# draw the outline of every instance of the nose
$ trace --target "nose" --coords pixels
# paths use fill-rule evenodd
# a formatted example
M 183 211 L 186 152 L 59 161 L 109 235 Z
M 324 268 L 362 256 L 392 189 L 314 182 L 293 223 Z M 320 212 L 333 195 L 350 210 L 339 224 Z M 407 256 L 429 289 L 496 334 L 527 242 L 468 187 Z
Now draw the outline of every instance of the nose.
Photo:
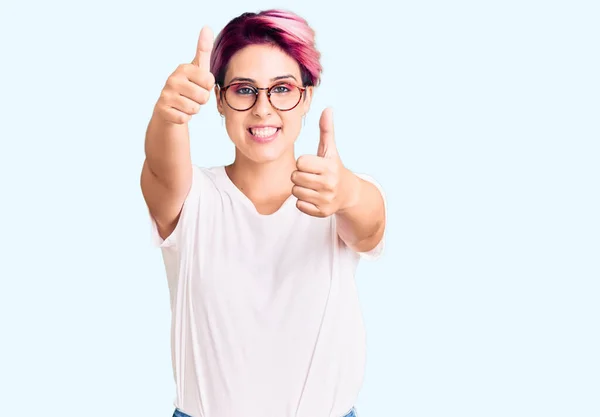
M 273 110 L 270 102 L 268 98 L 266 89 L 259 89 L 257 99 L 255 104 L 253 108 L 253 114 L 259 117 L 264 117 L 270 115 Z

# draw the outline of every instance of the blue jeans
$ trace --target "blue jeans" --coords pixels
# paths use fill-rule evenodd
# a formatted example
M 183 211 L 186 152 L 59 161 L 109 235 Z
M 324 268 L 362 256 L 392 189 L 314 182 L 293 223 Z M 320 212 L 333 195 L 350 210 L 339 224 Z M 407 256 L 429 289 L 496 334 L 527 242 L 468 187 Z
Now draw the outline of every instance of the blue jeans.
M 180 409 L 175 409 L 173 416 L 174 417 L 192 417 L 188 415 L 179 410 Z M 356 411 L 354 407 L 350 410 L 350 412 L 344 416 L 342 417 L 357 417 Z

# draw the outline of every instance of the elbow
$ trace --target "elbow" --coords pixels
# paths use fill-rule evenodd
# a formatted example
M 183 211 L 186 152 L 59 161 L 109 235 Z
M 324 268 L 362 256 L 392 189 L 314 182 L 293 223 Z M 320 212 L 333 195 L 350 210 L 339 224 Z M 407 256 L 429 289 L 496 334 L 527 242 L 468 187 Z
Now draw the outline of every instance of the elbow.
M 374 232 L 368 236 L 359 240 L 355 242 L 345 242 L 350 248 L 357 252 L 368 252 L 372 250 L 380 243 L 383 238 L 385 229 L 385 221 L 382 220 L 378 225 Z

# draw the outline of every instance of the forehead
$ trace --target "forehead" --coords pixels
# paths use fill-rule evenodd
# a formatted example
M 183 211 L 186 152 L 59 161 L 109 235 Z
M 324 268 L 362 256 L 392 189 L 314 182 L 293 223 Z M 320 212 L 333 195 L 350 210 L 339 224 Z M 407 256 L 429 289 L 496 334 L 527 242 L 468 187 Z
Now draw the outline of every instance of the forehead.
M 234 77 L 241 77 L 254 79 L 260 84 L 268 84 L 272 78 L 283 75 L 290 74 L 296 77 L 299 83 L 301 81 L 301 77 L 299 65 L 294 59 L 277 47 L 272 45 L 251 45 L 242 49 L 231 57 L 225 76 L 225 84 Z

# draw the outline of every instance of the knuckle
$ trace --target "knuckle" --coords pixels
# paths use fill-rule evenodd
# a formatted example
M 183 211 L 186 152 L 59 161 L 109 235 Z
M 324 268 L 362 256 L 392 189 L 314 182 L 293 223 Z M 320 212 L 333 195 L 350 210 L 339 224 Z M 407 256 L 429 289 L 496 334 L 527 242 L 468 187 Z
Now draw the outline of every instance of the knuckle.
M 214 86 L 216 82 L 214 75 L 210 72 L 208 74 L 208 83 L 209 89 L 212 89 Z
M 331 205 L 328 200 L 327 204 L 324 205 L 320 207 L 320 212 L 326 217 L 332 214 L 333 212 Z
M 202 104 L 206 104 L 204 103 L 208 102 L 210 95 L 209 91 L 205 90 L 202 90 L 200 94 L 200 103 Z
M 189 118 L 185 115 L 180 113 L 180 114 L 177 115 L 177 121 L 180 125 L 181 124 L 185 123 L 188 119 Z
M 298 158 L 297 163 L 298 167 L 301 168 L 305 168 L 307 163 L 307 158 L 309 158 L 305 155 L 302 155 Z
M 210 73 L 203 72 L 199 74 L 198 79 L 198 83 L 202 88 L 207 89 L 209 88 L 210 81 L 209 79 L 209 75 Z
M 172 75 L 174 76 L 169 77 L 165 85 L 165 89 L 170 90 L 171 90 L 175 89 L 178 84 L 179 84 L 177 75 Z
M 172 78 L 178 78 L 184 76 L 186 72 L 186 68 L 184 64 L 180 64 L 173 73 L 171 77 Z
M 172 96 L 169 92 L 168 90 L 163 90 L 159 98 L 159 102 L 163 105 L 170 105 L 172 100 Z
M 202 77 L 201 80 L 202 85 L 206 90 L 210 90 L 214 87 L 215 81 L 213 74 L 209 72 L 205 72 Z
M 192 70 L 193 66 L 193 65 L 185 63 L 184 64 L 180 64 L 177 69 L 176 72 L 178 75 L 182 75 L 184 76 L 188 74 Z

